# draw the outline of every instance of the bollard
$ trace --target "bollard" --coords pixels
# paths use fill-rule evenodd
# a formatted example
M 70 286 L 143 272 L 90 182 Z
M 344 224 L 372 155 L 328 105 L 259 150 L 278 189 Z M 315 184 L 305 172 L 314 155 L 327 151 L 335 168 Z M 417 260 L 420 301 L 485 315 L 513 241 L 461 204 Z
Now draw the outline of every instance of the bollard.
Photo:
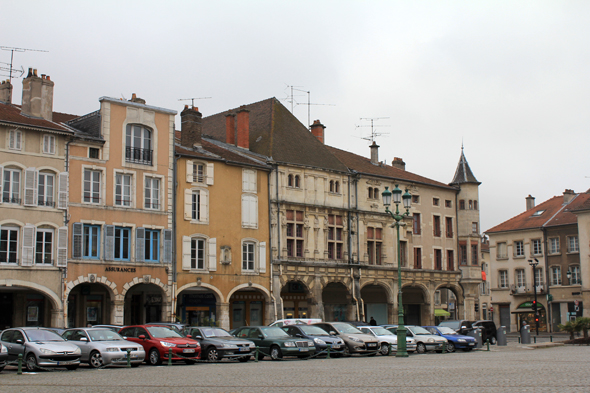
M 255 348 L 255 362 L 258 362 L 259 360 L 259 348 L 257 345 Z
M 387 356 L 390 356 L 392 351 L 392 344 L 390 343 L 388 343 L 388 351 Z
M 22 354 L 18 354 L 18 368 L 17 373 L 18 375 L 22 375 L 22 364 L 23 356 Z
M 443 354 L 447 353 L 447 342 L 443 342 L 443 346 L 442 351 Z
M 328 343 L 327 346 L 327 355 L 326 359 L 330 359 L 330 356 L 331 344 Z
M 490 351 L 490 342 L 488 338 L 486 341 L 487 349 L 487 351 Z
M 172 348 L 169 348 L 168 359 L 168 366 L 171 366 L 172 364 Z
M 533 338 L 534 339 L 534 343 L 536 344 L 537 338 L 535 335 Z
M 550 337 L 550 342 L 553 342 L 553 338 L 551 334 Z
M 521 338 L 519 335 L 518 340 L 519 345 L 521 342 Z
M 131 359 L 130 355 L 131 351 L 131 348 L 127 348 L 127 368 L 130 368 L 131 366 Z

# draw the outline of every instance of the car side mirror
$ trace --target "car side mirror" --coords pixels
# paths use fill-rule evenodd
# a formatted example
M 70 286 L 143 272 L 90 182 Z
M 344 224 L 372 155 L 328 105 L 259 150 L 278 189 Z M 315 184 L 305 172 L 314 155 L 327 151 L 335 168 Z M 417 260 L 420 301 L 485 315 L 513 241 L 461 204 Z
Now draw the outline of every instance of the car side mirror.
M 263 339 L 264 338 L 263 335 L 258 335 L 258 339 Z
M 192 335 L 188 334 L 185 336 L 188 338 L 192 338 Z
M 24 341 L 21 339 L 17 339 L 16 342 L 17 344 L 21 344 L 22 345 Z
M 466 326 L 461 326 L 461 329 L 465 329 L 468 327 Z
M 198 339 L 202 339 L 204 337 L 200 336 L 195 336 L 194 338 Z
M 137 338 L 145 340 L 146 338 L 146 336 L 144 335 L 139 335 L 139 337 Z
M 336 334 L 336 332 L 334 331 L 330 331 L 329 334 L 335 336 Z
M 296 334 L 295 337 L 302 338 L 303 338 L 303 335 L 301 334 Z
M 80 340 L 80 341 L 84 341 L 85 342 L 89 340 L 85 337 L 81 337 Z

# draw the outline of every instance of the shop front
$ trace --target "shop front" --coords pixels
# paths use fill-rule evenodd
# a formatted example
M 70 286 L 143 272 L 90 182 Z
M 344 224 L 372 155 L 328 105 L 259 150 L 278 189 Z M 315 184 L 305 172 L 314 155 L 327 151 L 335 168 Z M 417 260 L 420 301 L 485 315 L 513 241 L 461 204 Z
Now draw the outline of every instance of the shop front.
M 96 283 L 85 283 L 78 285 L 71 290 L 68 297 L 67 308 L 67 313 L 68 327 L 80 327 L 92 325 L 107 324 L 112 324 L 111 317 L 111 296 L 109 290 L 105 285 Z
M 218 326 L 216 315 L 216 303 L 217 303 L 215 295 L 211 292 L 200 293 L 196 292 L 183 291 L 179 297 L 179 309 L 177 313 L 183 323 L 187 323 L 191 326 Z
M 283 305 L 283 312 L 284 318 L 310 318 L 309 307 L 310 303 L 308 297 L 309 297 L 307 288 L 303 283 L 296 281 L 289 281 L 283 288 L 281 292 L 281 297 Z
M 243 326 L 255 326 L 264 325 L 265 302 L 266 300 L 262 292 L 256 291 L 241 290 L 236 292 L 231 296 L 230 303 L 230 325 L 232 329 Z
M 530 326 L 530 330 L 533 331 L 536 327 L 535 318 L 535 314 L 532 301 L 522 302 L 515 310 L 511 313 L 516 315 L 517 328 L 523 326 L 523 322 Z M 547 316 L 545 307 L 541 303 L 537 302 L 537 311 L 539 318 L 539 332 L 547 332 Z

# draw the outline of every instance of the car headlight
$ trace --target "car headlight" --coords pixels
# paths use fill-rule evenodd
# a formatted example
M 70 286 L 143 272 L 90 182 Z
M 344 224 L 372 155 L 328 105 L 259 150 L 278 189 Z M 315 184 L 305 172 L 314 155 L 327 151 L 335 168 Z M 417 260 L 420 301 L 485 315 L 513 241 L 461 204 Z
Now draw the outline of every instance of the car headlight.
M 176 347 L 176 344 L 168 342 L 162 341 L 160 341 L 161 345 L 165 347 Z
M 358 338 L 353 336 L 349 336 L 349 338 L 353 341 L 360 343 L 364 343 L 363 342 L 362 340 Z
M 248 344 L 250 348 L 254 348 L 255 347 L 255 343 L 251 342 L 253 343 L 250 343 Z
M 106 347 L 106 352 L 118 352 L 119 350 L 119 348 L 111 347 L 107 348 Z
M 429 338 L 428 337 L 427 342 L 431 343 L 435 341 L 433 338 Z
M 462 342 L 463 343 L 467 341 L 464 339 L 458 339 L 458 342 Z
M 314 345 L 313 341 L 309 340 L 311 341 L 308 341 L 308 346 L 314 346 Z
M 293 342 L 285 342 L 284 345 L 286 347 L 294 347 L 297 345 Z
M 45 348 L 40 348 L 39 351 L 44 354 L 49 355 L 53 355 L 57 353 L 53 351 Z M 78 352 L 80 352 L 80 350 L 78 347 Z
M 319 338 L 314 338 L 314 340 L 313 341 L 318 344 L 321 345 L 325 345 L 326 343 L 325 341 Z

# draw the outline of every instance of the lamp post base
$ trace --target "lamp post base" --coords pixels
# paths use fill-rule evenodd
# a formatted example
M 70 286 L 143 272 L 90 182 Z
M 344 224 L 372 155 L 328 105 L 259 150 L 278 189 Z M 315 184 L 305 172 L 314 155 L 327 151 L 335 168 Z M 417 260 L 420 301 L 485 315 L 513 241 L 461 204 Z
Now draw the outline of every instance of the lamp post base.
M 396 357 L 408 357 L 407 348 L 406 338 L 406 334 L 407 328 L 406 330 L 405 326 L 401 325 L 400 327 L 399 325 L 396 331 L 397 333 L 397 348 Z

